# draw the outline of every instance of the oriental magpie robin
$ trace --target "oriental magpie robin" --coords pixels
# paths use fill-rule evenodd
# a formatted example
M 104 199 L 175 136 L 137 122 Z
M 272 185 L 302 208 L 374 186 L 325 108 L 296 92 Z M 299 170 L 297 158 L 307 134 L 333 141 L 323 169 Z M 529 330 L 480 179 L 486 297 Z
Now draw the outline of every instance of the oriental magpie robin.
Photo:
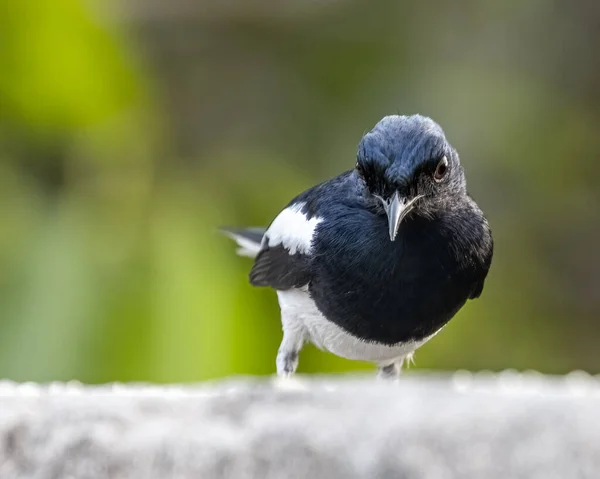
M 277 374 L 288 377 L 297 369 L 299 352 L 304 342 L 312 342 L 318 347 L 345 358 L 377 363 L 380 377 L 397 378 L 404 360 L 439 331 L 467 301 L 480 296 L 492 260 L 493 242 L 488 223 L 481 210 L 467 192 L 464 172 L 455 149 L 449 144 L 441 127 L 431 119 L 420 115 L 385 117 L 360 140 L 355 168 L 305 191 L 292 200 L 267 228 L 224 229 L 240 246 L 238 253 L 256 258 L 249 277 L 252 285 L 271 287 L 277 291 L 284 334 L 276 359 Z

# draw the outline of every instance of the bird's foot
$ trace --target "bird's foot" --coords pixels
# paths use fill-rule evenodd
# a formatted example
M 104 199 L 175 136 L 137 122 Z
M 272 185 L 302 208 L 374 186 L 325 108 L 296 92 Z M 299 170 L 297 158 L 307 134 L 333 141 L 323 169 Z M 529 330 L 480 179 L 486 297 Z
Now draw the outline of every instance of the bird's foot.
M 298 364 L 299 360 L 299 356 L 298 351 L 285 351 L 279 350 L 276 361 L 277 375 L 281 378 L 288 378 L 294 375 L 296 371 Z
M 378 379 L 388 381 L 395 381 L 393 382 L 399 381 L 402 365 L 402 361 L 401 361 L 379 366 L 377 377 Z

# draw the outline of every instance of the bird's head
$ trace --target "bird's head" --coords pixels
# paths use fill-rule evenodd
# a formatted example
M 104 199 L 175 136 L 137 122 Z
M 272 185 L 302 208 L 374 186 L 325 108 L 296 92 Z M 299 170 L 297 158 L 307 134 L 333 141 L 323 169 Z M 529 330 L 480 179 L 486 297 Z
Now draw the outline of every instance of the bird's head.
M 466 194 L 466 184 L 464 175 L 457 153 L 447 141 L 441 127 L 431 119 L 420 115 L 406 116 L 385 116 L 375 127 L 362 138 L 358 148 L 355 174 L 360 177 L 375 208 L 384 211 L 388 219 L 390 240 L 395 240 L 400 224 L 409 213 L 430 215 L 441 209 L 447 208 L 457 197 Z

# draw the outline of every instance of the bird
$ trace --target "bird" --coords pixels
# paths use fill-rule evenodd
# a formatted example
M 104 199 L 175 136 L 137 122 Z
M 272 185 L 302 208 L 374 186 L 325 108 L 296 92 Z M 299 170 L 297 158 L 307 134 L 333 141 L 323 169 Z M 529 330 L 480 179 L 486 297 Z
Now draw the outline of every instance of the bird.
M 255 259 L 248 278 L 252 286 L 273 288 L 276 292 L 281 310 L 282 338 L 276 357 L 276 375 L 287 378 L 295 374 L 303 344 L 310 343 L 339 357 L 376 364 L 378 378 L 398 380 L 404 362 L 411 359 L 414 351 L 435 336 L 468 301 L 480 297 L 492 262 L 493 240 L 490 226 L 482 211 L 467 191 L 465 173 L 456 150 L 450 145 L 440 125 L 426 115 L 385 115 L 358 143 L 355 167 L 296 195 L 280 212 L 267 228 L 223 228 L 223 232 L 238 243 L 238 254 Z

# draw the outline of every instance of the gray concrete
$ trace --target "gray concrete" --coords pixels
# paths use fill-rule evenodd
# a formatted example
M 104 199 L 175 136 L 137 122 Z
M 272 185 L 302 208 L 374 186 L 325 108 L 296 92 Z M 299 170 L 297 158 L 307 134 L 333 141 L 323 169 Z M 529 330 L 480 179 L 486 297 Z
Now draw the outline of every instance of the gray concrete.
M 386 385 L 369 378 L 306 378 L 281 384 L 267 379 L 240 378 L 198 386 L 161 388 L 139 385 L 88 387 L 76 384 L 54 384 L 46 386 L 0 382 L 0 478 L 62 478 L 203 478 L 317 479 L 378 478 L 486 479 L 503 478 L 600 478 L 600 385 L 598 379 L 577 373 L 563 378 L 550 378 L 532 374 L 474 375 L 460 373 L 450 376 L 406 374 L 399 385 Z

